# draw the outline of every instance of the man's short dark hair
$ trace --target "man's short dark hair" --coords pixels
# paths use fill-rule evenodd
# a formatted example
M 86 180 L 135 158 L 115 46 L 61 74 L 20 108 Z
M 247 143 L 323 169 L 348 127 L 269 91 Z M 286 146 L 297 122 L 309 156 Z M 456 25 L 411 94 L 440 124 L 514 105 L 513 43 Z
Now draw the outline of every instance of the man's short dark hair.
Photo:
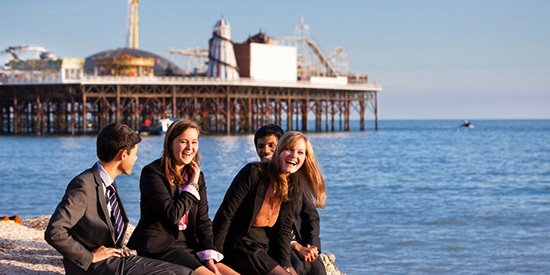
M 261 127 L 257 130 L 255 134 L 254 139 L 255 146 L 257 146 L 257 143 L 259 139 L 264 137 L 273 135 L 277 137 L 279 140 L 284 133 L 284 132 L 280 126 L 273 124 L 268 124 Z
M 137 144 L 142 140 L 138 133 L 126 125 L 121 123 L 112 123 L 105 126 L 99 133 L 97 137 L 96 146 L 96 150 L 98 158 L 103 161 L 107 162 L 113 160 L 116 155 L 121 149 L 130 150 Z

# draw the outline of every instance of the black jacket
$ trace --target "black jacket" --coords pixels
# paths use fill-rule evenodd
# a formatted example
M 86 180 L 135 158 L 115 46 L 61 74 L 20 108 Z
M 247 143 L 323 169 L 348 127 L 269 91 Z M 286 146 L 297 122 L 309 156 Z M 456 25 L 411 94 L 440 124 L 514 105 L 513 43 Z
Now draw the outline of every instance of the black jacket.
M 226 193 L 213 221 L 214 229 L 214 245 L 217 251 L 227 251 L 223 253 L 232 253 L 232 247 L 246 236 L 261 208 L 267 189 L 269 182 L 269 177 L 265 174 L 267 163 L 254 162 L 248 164 L 236 175 Z M 281 266 L 290 266 L 290 247 L 293 206 L 292 201 L 282 202 L 278 218 L 275 224 L 270 230 L 273 234 L 269 234 L 270 238 L 269 244 L 270 254 Z M 290 182 L 291 187 L 294 183 Z
M 318 247 L 319 251 L 321 250 L 320 233 L 320 221 L 319 214 L 315 206 L 311 200 L 307 196 L 305 191 L 298 202 L 295 204 L 295 208 L 293 227 L 293 232 L 295 236 L 297 242 L 304 246 L 309 244 Z
M 197 251 L 213 249 L 212 223 L 208 216 L 208 205 L 206 187 L 202 171 L 199 180 L 199 188 L 200 202 L 191 193 L 185 192 L 180 193 L 177 187 L 170 185 L 161 166 L 161 160 L 158 159 L 143 168 L 140 179 L 141 206 L 141 216 L 139 222 L 130 239 L 127 246 L 141 253 L 162 253 L 175 243 L 179 234 L 178 221 L 189 210 L 188 225 L 184 232 L 187 246 Z

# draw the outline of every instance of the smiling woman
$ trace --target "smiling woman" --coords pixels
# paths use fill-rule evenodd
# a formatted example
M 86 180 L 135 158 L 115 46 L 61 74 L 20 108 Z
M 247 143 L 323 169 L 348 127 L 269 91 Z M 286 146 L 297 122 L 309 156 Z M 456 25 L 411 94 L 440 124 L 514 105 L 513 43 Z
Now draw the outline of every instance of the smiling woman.
M 314 197 L 318 207 L 324 207 L 326 189 L 325 182 L 320 170 L 310 143 L 306 136 L 299 132 L 289 132 L 282 136 L 270 161 L 249 163 L 236 175 L 227 191 L 214 219 L 214 245 L 217 250 L 225 253 L 224 263 L 243 274 L 297 274 L 290 262 L 290 251 L 292 216 L 292 212 L 302 195 L 304 190 L 309 190 L 308 197 Z
M 137 226 L 128 243 L 128 247 L 135 249 L 141 255 L 174 263 L 188 267 L 194 270 L 196 274 L 236 274 L 233 270 L 219 262 L 224 256 L 213 249 L 212 223 L 208 216 L 208 203 L 204 176 L 199 165 L 199 154 L 198 156 L 200 127 L 193 121 L 184 119 L 174 122 L 169 128 L 164 139 L 164 149 L 162 157 L 143 168 L 140 180 L 141 204 L 141 217 Z

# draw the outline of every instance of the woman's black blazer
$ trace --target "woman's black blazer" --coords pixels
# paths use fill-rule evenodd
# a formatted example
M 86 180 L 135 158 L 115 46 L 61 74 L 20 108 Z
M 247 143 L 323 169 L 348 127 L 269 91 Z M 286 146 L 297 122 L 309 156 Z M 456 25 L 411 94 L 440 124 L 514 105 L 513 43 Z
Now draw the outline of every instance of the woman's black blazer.
M 248 164 L 236 175 L 226 193 L 213 221 L 214 229 L 214 245 L 216 250 L 225 253 L 232 253 L 232 247 L 239 242 L 248 232 L 261 208 L 269 182 L 269 178 L 265 173 L 267 166 L 266 162 L 256 162 Z M 281 266 L 290 266 L 290 250 L 291 230 L 293 206 L 290 201 L 282 203 L 278 218 L 274 226 L 269 229 L 269 244 L 270 254 Z
M 213 249 L 213 242 L 212 223 L 208 216 L 208 205 L 206 187 L 202 171 L 199 180 L 199 190 L 200 200 L 196 199 L 191 193 L 185 192 L 179 193 L 177 186 L 170 186 L 163 170 L 160 159 L 158 159 L 143 168 L 140 179 L 141 203 L 140 201 L 141 216 L 138 224 L 128 242 L 128 247 L 136 250 L 140 253 L 162 253 L 175 243 L 179 233 L 178 221 L 189 210 L 188 226 L 184 231 L 187 246 L 197 251 Z

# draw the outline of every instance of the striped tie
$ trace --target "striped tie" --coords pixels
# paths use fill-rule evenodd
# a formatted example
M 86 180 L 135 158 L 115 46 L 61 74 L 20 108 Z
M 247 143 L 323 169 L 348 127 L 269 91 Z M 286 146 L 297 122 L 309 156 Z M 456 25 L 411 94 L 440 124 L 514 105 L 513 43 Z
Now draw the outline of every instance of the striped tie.
M 115 243 L 118 242 L 122 234 L 124 228 L 125 222 L 122 217 L 122 214 L 120 204 L 117 198 L 116 190 L 116 186 L 114 182 L 107 187 L 106 193 L 106 197 L 111 209 L 111 220 L 113 225 L 115 229 Z

